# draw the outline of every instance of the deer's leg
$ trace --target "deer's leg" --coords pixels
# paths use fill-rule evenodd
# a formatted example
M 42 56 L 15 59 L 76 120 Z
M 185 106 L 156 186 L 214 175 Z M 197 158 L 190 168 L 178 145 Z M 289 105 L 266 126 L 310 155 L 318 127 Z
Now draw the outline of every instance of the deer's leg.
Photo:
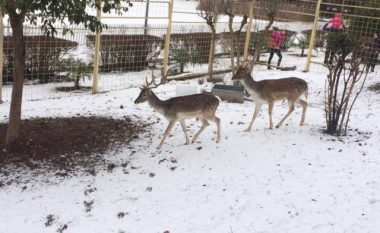
M 276 128 L 277 128 L 281 127 L 283 123 L 289 116 L 294 110 L 294 100 L 293 102 L 289 102 L 289 108 L 288 112 L 281 121 L 277 124 Z
M 217 136 L 216 143 L 219 143 L 221 139 L 221 135 L 220 118 L 219 118 L 215 116 L 211 118 L 207 118 L 210 120 L 216 123 L 217 127 Z
M 307 108 L 307 102 L 305 100 L 299 99 L 299 103 L 300 103 L 303 109 L 302 113 L 301 122 L 300 120 L 300 125 L 301 127 L 304 123 L 306 110 Z
M 269 121 L 270 124 L 269 129 L 273 129 L 272 113 L 273 111 L 274 102 L 272 101 L 268 103 L 268 107 Z
M 186 145 L 189 144 L 189 138 L 187 132 L 185 121 L 186 120 L 181 120 L 180 123 L 182 127 L 183 131 L 185 135 L 186 141 L 185 145 L 186 143 Z
M 255 103 L 255 108 L 253 116 L 249 126 L 245 131 L 246 132 L 250 132 L 253 124 L 257 116 L 260 111 L 261 107 L 261 104 Z
M 221 131 L 220 122 L 220 118 L 219 118 L 215 116 L 215 119 L 214 120 L 217 126 L 217 136 L 216 143 L 219 143 L 221 139 Z
M 163 137 L 158 147 L 157 148 L 157 149 L 161 149 L 166 138 L 168 136 L 176 121 L 175 120 L 171 120 L 168 125 L 166 129 Z
M 209 124 L 207 120 L 203 118 L 202 119 L 202 125 L 198 132 L 195 134 L 192 140 L 192 143 L 194 143 L 197 139 L 199 136 L 203 131 Z

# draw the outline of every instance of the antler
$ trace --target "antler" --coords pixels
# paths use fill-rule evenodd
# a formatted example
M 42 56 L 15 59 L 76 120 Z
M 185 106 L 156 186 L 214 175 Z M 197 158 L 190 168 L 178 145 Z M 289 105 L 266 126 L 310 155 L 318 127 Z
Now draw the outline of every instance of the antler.
M 143 87 L 151 89 L 154 88 L 156 88 L 161 85 L 165 84 L 170 81 L 172 81 L 167 79 L 168 71 L 165 72 L 165 70 L 163 67 L 161 70 L 161 75 L 162 77 L 160 81 L 158 82 L 155 81 L 156 78 L 153 72 L 153 70 L 151 70 L 152 74 L 151 76 L 151 80 L 149 82 L 147 77 L 146 79 L 146 85 L 143 85 Z
M 156 88 L 161 85 L 163 84 L 162 79 L 160 82 L 156 83 L 155 78 L 153 71 L 152 69 L 152 74 L 151 81 L 148 81 L 148 78 L 146 78 L 146 85 L 143 87 L 150 88 L 148 89 Z

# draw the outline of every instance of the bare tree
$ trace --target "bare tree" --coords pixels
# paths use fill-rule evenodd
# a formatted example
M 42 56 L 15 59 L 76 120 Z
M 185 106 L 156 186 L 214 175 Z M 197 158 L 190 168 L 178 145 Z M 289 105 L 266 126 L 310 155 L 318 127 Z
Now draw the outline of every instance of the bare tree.
M 259 60 L 262 48 L 264 44 L 267 40 L 265 39 L 268 37 L 269 31 L 273 24 L 276 16 L 277 14 L 277 10 L 278 0 L 268 0 L 264 5 L 265 14 L 268 21 L 267 25 L 266 25 L 264 30 L 260 34 L 259 32 L 256 39 L 256 43 L 254 46 L 254 52 L 252 56 L 252 59 L 250 63 L 250 67 L 251 71 L 253 70 L 254 66 L 255 63 Z
M 209 55 L 208 72 L 209 79 L 210 78 L 212 78 L 213 70 L 213 66 L 214 54 L 216 39 L 216 24 L 218 20 L 219 14 L 219 9 L 218 9 L 220 1 L 218 0 L 199 0 L 199 3 L 197 8 L 198 14 L 198 15 L 206 21 L 206 23 L 210 28 L 212 34 L 211 39 L 211 43 Z
M 247 23 L 248 16 L 245 14 L 241 20 L 239 28 L 236 30 L 234 30 L 233 25 L 234 20 L 235 16 L 235 9 L 236 4 L 240 4 L 241 3 L 235 0 L 220 0 L 219 5 L 219 10 L 221 14 L 227 15 L 229 19 L 228 23 L 229 29 L 229 33 L 226 39 L 226 42 L 228 46 L 230 54 L 231 62 L 232 73 L 234 74 L 235 72 L 235 55 L 237 58 L 237 66 L 240 65 L 241 49 L 241 44 L 239 38 L 239 36 L 242 30 Z

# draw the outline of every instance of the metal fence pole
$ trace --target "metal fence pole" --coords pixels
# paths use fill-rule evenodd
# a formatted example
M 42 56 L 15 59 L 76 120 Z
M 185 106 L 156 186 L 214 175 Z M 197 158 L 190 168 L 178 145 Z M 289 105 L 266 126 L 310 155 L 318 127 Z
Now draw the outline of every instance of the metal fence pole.
M 173 6 L 173 0 L 170 0 L 168 3 L 168 26 L 165 38 L 165 39 L 164 58 L 162 72 L 162 81 L 165 82 L 167 81 L 167 78 L 169 62 L 170 43 L 171 34 L 172 30 L 172 24 Z
M 100 35 L 101 35 L 100 31 L 98 31 L 96 32 L 95 41 L 95 48 L 94 59 L 93 78 L 92 93 L 95 94 L 98 92 L 98 88 L 99 72 L 100 51 Z M 99 9 L 97 9 L 97 14 L 96 16 L 98 21 L 102 20 L 101 19 L 101 9 Z M 101 2 L 99 2 L 100 6 L 100 8 L 101 8 Z
M 318 0 L 314 18 L 313 28 L 311 34 L 310 42 L 309 44 L 307 60 L 304 68 L 304 72 L 308 72 L 310 67 L 312 52 L 312 51 L 314 47 L 315 40 L 317 27 L 318 21 L 319 19 L 320 7 L 322 0 Z
M 251 36 L 251 30 L 253 18 L 253 12 L 255 0 L 251 1 L 249 12 L 249 20 L 247 24 L 246 36 L 245 41 L 244 51 L 243 60 L 244 62 L 247 61 L 248 57 L 249 47 Z
M 3 101 L 2 97 L 2 93 L 3 73 L 3 61 L 4 63 L 3 56 L 3 37 L 4 33 L 3 32 L 4 28 L 3 21 L 3 15 L 2 6 L 0 6 L 0 105 Z

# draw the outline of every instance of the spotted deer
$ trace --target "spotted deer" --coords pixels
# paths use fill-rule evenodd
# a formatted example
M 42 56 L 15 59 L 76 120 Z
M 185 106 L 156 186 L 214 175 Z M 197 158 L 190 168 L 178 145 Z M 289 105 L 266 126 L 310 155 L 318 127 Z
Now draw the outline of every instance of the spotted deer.
M 161 149 L 174 124 L 179 121 L 185 134 L 186 144 L 189 144 L 189 139 L 186 128 L 185 120 L 191 118 L 199 118 L 202 122 L 202 126 L 192 139 L 192 143 L 194 143 L 202 132 L 209 124 L 208 120 L 216 123 L 217 129 L 217 134 L 216 143 L 219 143 L 221 139 L 220 130 L 220 119 L 215 114 L 216 111 L 219 105 L 219 100 L 211 94 L 207 93 L 176 97 L 166 100 L 160 100 L 151 89 L 159 86 L 153 82 L 154 78 L 152 74 L 152 80 L 150 83 L 146 82 L 146 85 L 142 87 L 139 95 L 134 102 L 135 104 L 142 103 L 147 101 L 149 105 L 166 118 L 169 122 L 162 139 L 157 149 Z M 154 86 L 150 85 L 154 83 Z
M 306 101 L 308 93 L 308 88 L 307 83 L 303 80 L 298 78 L 292 77 L 279 79 L 275 79 L 256 81 L 252 78 L 248 63 L 239 67 L 232 79 L 233 80 L 238 80 L 245 88 L 255 103 L 255 108 L 252 119 L 248 128 L 244 131 L 248 132 L 251 131 L 252 126 L 263 104 L 268 104 L 269 122 L 269 128 L 273 129 L 272 114 L 273 106 L 276 101 L 287 99 L 289 108 L 287 114 L 283 118 L 275 127 L 279 128 L 294 110 L 294 106 L 296 103 L 301 105 L 303 109 L 300 123 L 301 127 L 304 123 L 307 106 L 307 102 Z M 305 100 L 300 98 L 304 95 Z

